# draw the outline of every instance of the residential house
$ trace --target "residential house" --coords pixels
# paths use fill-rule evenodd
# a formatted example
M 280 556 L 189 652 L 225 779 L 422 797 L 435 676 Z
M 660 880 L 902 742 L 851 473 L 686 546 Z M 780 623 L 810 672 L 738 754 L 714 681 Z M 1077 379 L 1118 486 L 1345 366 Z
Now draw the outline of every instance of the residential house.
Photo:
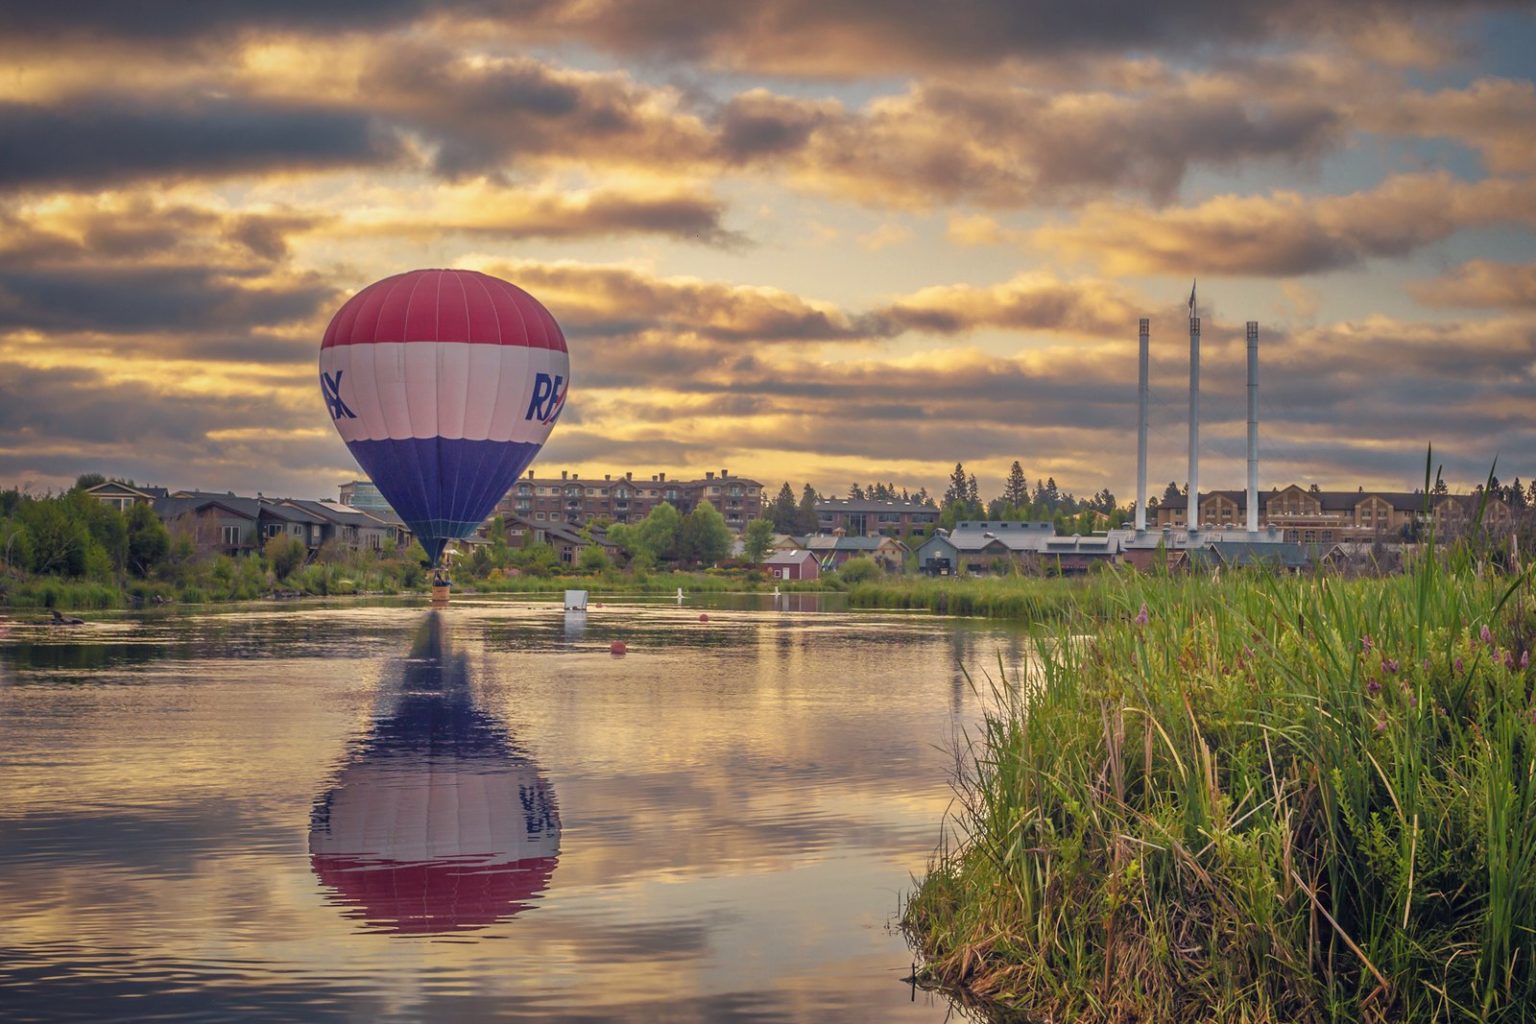
M 257 499 L 236 496 L 232 493 L 219 494 L 200 492 L 180 491 L 173 495 L 154 499 L 153 504 L 156 513 L 173 535 L 188 536 L 200 550 L 216 552 L 233 556 L 256 550 L 260 546 L 259 523 L 260 503 Z
M 809 580 L 818 578 L 820 574 L 820 560 L 814 552 L 804 549 L 792 549 L 787 551 L 777 551 L 770 555 L 763 563 L 764 570 L 773 578 L 785 580 Z
M 1056 535 L 1051 522 L 997 521 L 962 521 L 951 531 L 938 530 L 916 548 L 919 571 L 928 575 L 984 574 L 996 570 L 1010 571 L 1015 568 L 1038 567 L 1045 542 Z
M 820 559 L 823 570 L 831 571 L 839 568 L 849 560 L 856 557 L 869 557 L 888 572 L 900 572 L 908 549 L 903 543 L 893 537 L 880 535 L 868 536 L 846 536 L 839 532 L 832 535 L 814 535 L 806 538 L 804 545 Z
M 618 555 L 618 547 L 606 539 L 604 532 L 599 529 L 591 530 L 592 540 L 588 540 L 576 529 L 561 523 L 538 522 L 514 515 L 504 521 L 505 536 L 510 546 L 522 548 L 537 543 L 547 544 L 555 550 L 557 558 L 562 564 L 570 565 L 578 562 L 584 548 L 597 544 L 611 559 Z
M 1260 495 L 1259 526 L 1276 527 L 1282 532 L 1282 539 L 1291 543 L 1331 545 L 1342 542 L 1392 541 L 1409 538 L 1425 520 L 1426 496 L 1421 492 L 1309 490 L 1293 484 Z M 1201 492 L 1200 515 L 1202 529 L 1240 529 L 1246 524 L 1246 491 L 1238 490 Z M 1429 495 L 1428 508 L 1437 528 L 1443 531 L 1458 528 L 1472 521 L 1483 496 L 1473 495 Z M 1183 528 L 1188 510 L 1188 495 L 1165 498 L 1156 511 L 1158 527 Z M 1492 497 L 1484 509 L 1484 522 L 1495 525 L 1512 521 L 1512 512 L 1504 501 Z
M 370 513 L 335 502 L 304 499 L 287 499 L 280 503 L 304 512 L 320 520 L 318 535 L 319 543 L 312 546 L 316 549 L 334 541 L 343 546 L 358 550 L 381 551 L 387 542 L 396 539 L 398 531 L 396 527 L 379 519 Z
M 113 506 L 121 512 L 126 512 L 135 504 L 152 504 L 156 499 L 166 497 L 168 493 L 167 489 L 162 487 L 137 487 L 117 481 L 108 481 L 86 489 L 85 492 L 102 503 Z

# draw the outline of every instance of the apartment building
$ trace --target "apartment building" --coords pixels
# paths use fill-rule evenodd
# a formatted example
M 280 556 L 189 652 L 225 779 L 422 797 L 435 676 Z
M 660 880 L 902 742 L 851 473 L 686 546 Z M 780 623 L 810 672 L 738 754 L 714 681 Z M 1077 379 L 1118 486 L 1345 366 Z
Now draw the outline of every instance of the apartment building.
M 637 523 L 663 502 L 669 502 L 685 516 L 701 502 L 709 502 L 721 513 L 730 529 L 740 531 L 749 521 L 761 515 L 763 504 L 761 482 L 732 475 L 724 468 L 719 473 L 707 472 L 704 478 L 684 481 L 669 480 L 664 472 L 637 481 L 632 472 L 587 479 L 563 470 L 558 478 L 537 476 L 533 469 L 520 479 L 497 506 L 497 515 L 520 517 L 532 523 L 561 523 L 578 526 L 600 516 L 617 523 Z
M 1425 496 L 1422 492 L 1348 491 L 1313 491 L 1294 484 L 1260 495 L 1260 527 L 1276 527 L 1288 543 L 1321 544 L 1399 540 L 1412 533 L 1414 525 L 1425 520 Z M 1241 529 L 1246 520 L 1246 491 L 1224 490 L 1200 493 L 1200 518 L 1202 527 L 1209 529 Z M 1429 495 L 1429 512 L 1438 531 L 1454 530 L 1474 519 L 1481 495 L 1441 495 Z M 1157 527 L 1185 527 L 1188 510 L 1187 494 L 1166 500 L 1157 507 Z M 1490 497 L 1484 511 L 1484 521 L 1491 525 L 1511 522 L 1512 512 L 1504 501 Z

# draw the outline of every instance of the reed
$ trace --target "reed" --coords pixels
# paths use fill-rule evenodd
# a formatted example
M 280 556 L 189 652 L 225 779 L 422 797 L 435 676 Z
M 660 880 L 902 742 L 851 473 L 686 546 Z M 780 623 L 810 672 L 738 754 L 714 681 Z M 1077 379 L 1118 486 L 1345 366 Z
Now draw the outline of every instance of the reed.
M 1239 573 L 1211 578 L 1125 577 L 1084 587 L 1077 610 L 1036 604 L 1029 615 L 1053 626 L 1038 632 L 1031 670 L 1023 677 L 985 676 L 995 707 L 970 742 L 950 839 L 905 907 L 903 926 L 924 959 L 924 978 L 977 999 L 995 1016 L 1044 1021 L 1521 1021 L 1536 1018 L 1536 710 L 1529 661 L 1536 626 L 1530 575 L 1495 577 L 1481 572 L 1475 554 L 1465 550 L 1424 556 L 1409 576 L 1355 581 Z

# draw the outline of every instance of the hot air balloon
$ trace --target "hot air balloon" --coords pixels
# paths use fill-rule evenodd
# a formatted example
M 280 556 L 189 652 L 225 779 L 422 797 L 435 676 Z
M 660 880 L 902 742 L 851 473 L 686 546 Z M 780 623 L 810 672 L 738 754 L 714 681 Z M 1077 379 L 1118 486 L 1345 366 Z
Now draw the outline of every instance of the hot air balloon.
M 568 352 L 560 327 L 542 304 L 517 286 L 483 273 L 460 270 L 418 270 L 386 278 L 363 289 L 341 306 L 325 331 L 319 361 L 322 392 L 331 419 L 357 461 L 437 565 L 448 540 L 471 536 L 538 453 L 565 405 L 570 379 Z
M 311 867 L 334 903 L 376 928 L 399 934 L 432 934 L 477 929 L 518 914 L 547 887 L 558 860 L 561 826 L 554 791 L 533 762 L 515 746 L 502 725 L 474 703 L 466 658 L 449 649 L 439 615 L 432 613 L 419 631 L 409 655 L 387 669 L 380 716 L 353 748 L 330 788 L 313 805 L 309 843 Z

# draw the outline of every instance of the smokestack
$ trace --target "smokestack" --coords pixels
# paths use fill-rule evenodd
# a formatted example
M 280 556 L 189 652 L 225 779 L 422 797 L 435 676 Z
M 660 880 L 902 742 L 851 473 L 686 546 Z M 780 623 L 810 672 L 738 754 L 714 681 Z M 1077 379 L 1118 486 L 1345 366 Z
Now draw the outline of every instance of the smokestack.
M 1143 317 L 1139 322 L 1139 375 L 1138 398 L 1139 403 L 1137 465 L 1137 491 L 1134 526 L 1138 537 L 1144 535 L 1146 527 L 1147 485 L 1147 461 L 1149 414 L 1149 320 Z
M 1258 360 L 1258 323 L 1250 320 L 1246 326 L 1248 382 L 1247 386 L 1248 398 L 1247 505 L 1246 528 L 1250 534 L 1257 533 L 1258 529 Z
M 1199 372 L 1200 318 L 1192 315 L 1189 320 L 1190 342 L 1190 392 L 1189 396 L 1188 483 L 1189 492 L 1187 504 L 1186 523 L 1190 534 L 1196 533 L 1200 527 L 1199 509 L 1198 451 L 1199 437 Z

